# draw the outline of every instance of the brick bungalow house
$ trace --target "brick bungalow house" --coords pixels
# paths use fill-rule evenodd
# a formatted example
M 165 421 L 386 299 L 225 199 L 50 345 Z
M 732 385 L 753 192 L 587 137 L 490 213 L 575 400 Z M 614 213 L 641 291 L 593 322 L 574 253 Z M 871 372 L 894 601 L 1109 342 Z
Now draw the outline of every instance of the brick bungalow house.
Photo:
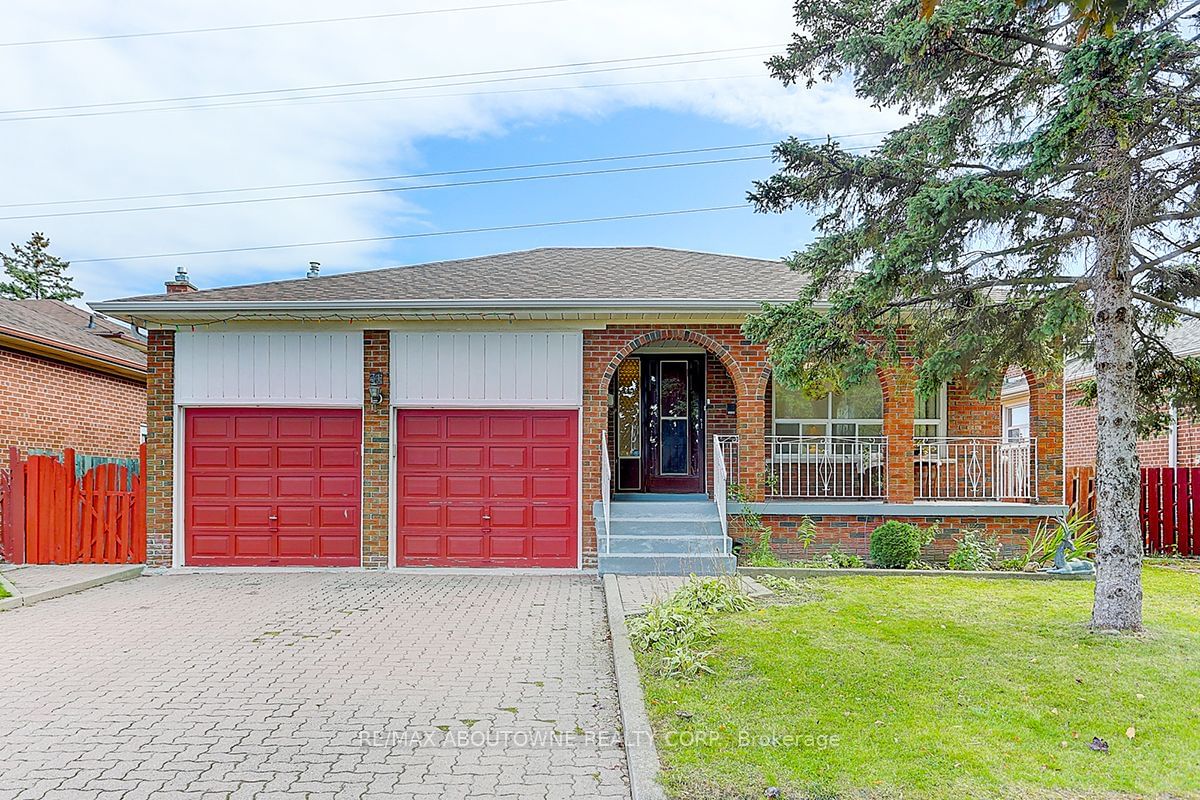
M 146 366 L 145 339 L 98 315 L 57 300 L 0 300 L 0 447 L 17 446 L 24 455 L 31 450 L 59 451 L 70 446 L 82 454 L 121 457 L 136 457 L 145 428 Z
M 845 395 L 808 398 L 774 383 L 765 349 L 744 339 L 739 326 L 765 300 L 793 300 L 802 279 L 774 261 L 652 248 L 551 248 L 415 266 L 196 291 L 184 278 L 168 284 L 168 293 L 106 302 L 97 307 L 149 330 L 148 538 L 150 566 L 214 565 L 598 567 L 603 571 L 722 571 L 730 568 L 728 484 L 779 533 L 781 547 L 794 547 L 794 525 L 806 515 L 818 522 L 819 548 L 834 543 L 865 553 L 867 533 L 886 518 L 941 524 L 943 551 L 960 530 L 982 529 L 1016 545 L 1042 520 L 1063 514 L 1062 393 L 1057 377 L 1028 375 L 1031 437 L 1015 443 L 1003 440 L 999 399 L 984 402 L 951 385 L 930 397 L 916 397 L 911 376 L 891 371 Z

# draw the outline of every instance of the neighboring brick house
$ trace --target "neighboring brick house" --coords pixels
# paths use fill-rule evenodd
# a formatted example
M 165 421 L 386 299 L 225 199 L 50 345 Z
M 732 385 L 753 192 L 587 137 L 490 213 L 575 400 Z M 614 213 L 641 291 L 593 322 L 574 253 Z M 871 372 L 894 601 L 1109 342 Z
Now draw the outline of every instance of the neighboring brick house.
M 142 439 L 146 417 L 146 362 L 144 338 L 100 316 L 56 300 L 0 300 L 0 447 L 16 446 L 26 455 L 30 450 L 57 451 L 70 447 L 85 455 L 135 457 Z
M 941 526 L 936 552 L 945 552 L 964 529 L 980 529 L 1017 548 L 1042 520 L 1063 515 L 1062 394 L 1059 376 L 1024 376 L 1029 410 L 1026 437 L 1005 439 L 1000 398 L 981 401 L 955 385 L 918 397 L 910 370 L 889 370 L 843 394 L 809 398 L 774 382 L 765 347 L 744 338 L 740 325 L 766 301 L 794 301 L 804 280 L 775 261 L 653 248 L 551 248 L 472 259 L 198 291 L 181 275 L 164 294 L 109 301 L 96 307 L 149 330 L 148 531 L 150 566 L 508 566 L 637 571 L 722 571 L 730 564 L 724 496 L 742 500 L 776 531 L 779 548 L 795 551 L 797 521 L 808 516 L 818 523 L 818 548 L 836 544 L 865 555 L 867 533 L 887 518 Z
M 1066 440 L 1065 461 L 1067 467 L 1094 466 L 1096 453 L 1096 412 L 1094 407 L 1081 404 L 1083 395 L 1081 384 L 1095 376 L 1092 364 L 1078 360 L 1068 361 L 1065 372 L 1066 404 L 1064 411 L 1064 428 Z M 1185 467 L 1200 466 L 1200 420 L 1186 416 L 1174 418 L 1166 431 L 1154 436 L 1140 439 L 1137 446 L 1140 465 L 1144 467 Z M 1165 337 L 1165 342 L 1176 356 L 1200 356 L 1200 319 L 1187 319 L 1179 322 Z

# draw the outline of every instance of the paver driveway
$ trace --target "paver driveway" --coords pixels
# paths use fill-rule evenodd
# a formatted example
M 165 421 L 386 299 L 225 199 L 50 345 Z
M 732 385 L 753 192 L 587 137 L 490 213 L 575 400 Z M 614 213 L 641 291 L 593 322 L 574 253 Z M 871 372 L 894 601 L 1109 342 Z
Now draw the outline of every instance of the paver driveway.
M 180 575 L 147 577 L 0 614 L 0 798 L 227 798 L 493 797 L 540 798 L 628 797 L 624 755 L 617 742 L 618 716 L 601 586 L 592 577 L 330 573 Z

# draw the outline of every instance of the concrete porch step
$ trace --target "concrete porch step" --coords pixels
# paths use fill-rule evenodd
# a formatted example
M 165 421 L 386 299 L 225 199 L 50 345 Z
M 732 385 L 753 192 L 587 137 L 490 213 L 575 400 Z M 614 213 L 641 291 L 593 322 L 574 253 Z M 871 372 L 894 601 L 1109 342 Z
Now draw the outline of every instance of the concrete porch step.
M 607 543 L 610 554 L 653 554 L 662 552 L 683 553 L 702 556 L 724 555 L 725 547 L 724 537 L 720 536 L 718 530 L 718 535 L 657 535 L 653 536 L 633 535 L 613 535 L 601 543 L 602 548 Z
M 661 520 L 655 519 L 610 519 L 610 533 L 614 536 L 620 535 L 631 536 L 721 536 L 720 520 L 716 518 L 706 519 Z M 601 529 L 603 533 L 603 523 L 601 523 Z
M 684 553 L 628 554 L 600 554 L 598 561 L 599 574 L 649 575 L 732 575 L 736 569 L 736 560 L 734 556 L 715 555 L 703 556 Z

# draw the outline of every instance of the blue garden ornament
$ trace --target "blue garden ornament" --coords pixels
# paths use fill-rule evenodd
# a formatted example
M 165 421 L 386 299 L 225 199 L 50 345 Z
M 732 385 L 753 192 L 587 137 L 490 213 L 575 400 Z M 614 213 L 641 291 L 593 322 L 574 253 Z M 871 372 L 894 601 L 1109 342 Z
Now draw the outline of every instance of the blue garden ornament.
M 1070 526 L 1065 518 L 1060 518 L 1059 523 L 1063 533 L 1054 556 L 1054 566 L 1043 571 L 1053 574 L 1093 574 L 1095 570 L 1092 562 L 1087 559 L 1068 559 L 1066 554 L 1074 549 L 1073 535 Z

